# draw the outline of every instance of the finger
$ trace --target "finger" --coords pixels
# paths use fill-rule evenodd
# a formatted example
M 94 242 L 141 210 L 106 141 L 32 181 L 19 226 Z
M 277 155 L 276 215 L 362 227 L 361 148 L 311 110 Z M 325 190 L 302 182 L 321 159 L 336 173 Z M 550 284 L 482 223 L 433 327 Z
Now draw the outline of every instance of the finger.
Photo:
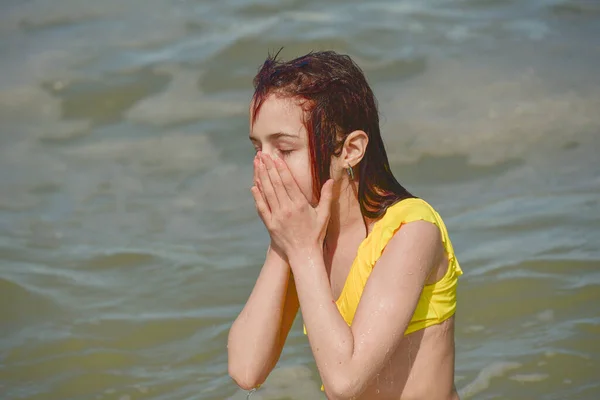
M 270 156 L 266 154 L 262 154 L 262 159 L 264 163 L 266 168 L 272 185 L 280 205 L 284 204 L 290 201 L 290 198 L 288 194 L 273 160 Z
M 257 171 L 258 169 L 257 156 L 256 154 L 253 160 L 253 181 L 254 185 L 257 185 L 258 183 L 258 176 Z
M 251 186 L 251 192 L 255 201 L 257 210 L 262 220 L 266 223 L 269 219 L 270 215 L 270 211 L 262 195 L 259 190 L 256 186 Z
M 329 215 L 331 205 L 333 197 L 333 179 L 328 179 L 322 187 L 321 191 L 321 195 L 317 209 L 318 214 Z
M 297 183 L 293 177 L 286 163 L 282 159 L 278 158 L 274 160 L 274 162 L 276 167 L 288 195 L 292 201 L 306 200 L 306 198 L 301 191 Z
M 259 165 L 258 152 L 253 161 L 253 165 L 254 169 L 253 173 L 254 175 L 253 180 L 255 185 L 259 191 L 261 196 L 266 203 L 266 199 L 263 192 L 262 187 L 258 173 L 259 169 Z
M 269 174 L 264 163 L 262 160 L 262 154 L 263 153 L 259 152 L 259 165 L 258 172 L 259 178 L 261 185 L 261 191 L 265 198 L 267 204 L 272 211 L 275 207 L 279 207 L 279 202 L 270 179 Z

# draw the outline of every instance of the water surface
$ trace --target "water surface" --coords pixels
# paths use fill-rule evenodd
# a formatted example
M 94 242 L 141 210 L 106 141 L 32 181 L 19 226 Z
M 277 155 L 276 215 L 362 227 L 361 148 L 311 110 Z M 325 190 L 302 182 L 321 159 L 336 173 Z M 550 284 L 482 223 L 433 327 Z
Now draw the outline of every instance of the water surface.
M 90 0 L 10 0 L 0 5 L 0 348 L 0 391 L 3 399 L 206 399 L 245 398 L 227 376 L 226 339 L 229 327 L 245 301 L 261 268 L 268 237 L 254 210 L 249 189 L 253 149 L 248 140 L 247 109 L 253 75 L 269 51 L 285 47 L 281 54 L 286 58 L 321 49 L 332 49 L 352 55 L 365 71 L 379 99 L 384 137 L 395 174 L 411 191 L 433 203 L 445 219 L 465 273 L 460 283 L 456 338 L 457 344 L 456 383 L 464 399 L 600 399 L 600 157 L 600 5 L 596 1 L 508 0 L 325 2 L 306 1 Z M 277 369 L 253 399 L 320 399 L 318 375 L 298 317 Z

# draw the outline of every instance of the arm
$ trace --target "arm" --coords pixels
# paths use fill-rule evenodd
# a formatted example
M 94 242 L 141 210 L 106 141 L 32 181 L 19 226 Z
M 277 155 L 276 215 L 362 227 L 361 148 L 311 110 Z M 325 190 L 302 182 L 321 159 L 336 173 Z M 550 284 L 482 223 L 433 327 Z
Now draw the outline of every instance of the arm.
M 299 307 L 294 281 L 290 276 L 290 269 L 286 260 L 270 246 L 267 252 L 266 260 L 255 285 L 247 302 L 230 329 L 228 340 L 228 366 L 229 374 L 232 378 L 242 389 L 249 390 L 263 383 L 278 361 L 287 336 L 293 323 Z
M 369 278 L 351 327 L 347 325 L 339 313 L 329 287 L 320 246 L 316 245 L 304 250 L 298 249 L 289 254 L 290 265 L 293 271 L 304 321 L 312 350 L 329 399 L 349 399 L 360 394 L 387 362 L 402 339 L 416 307 L 422 289 L 428 276 L 442 259 L 444 252 L 438 227 L 422 220 L 404 225 L 391 239 Z

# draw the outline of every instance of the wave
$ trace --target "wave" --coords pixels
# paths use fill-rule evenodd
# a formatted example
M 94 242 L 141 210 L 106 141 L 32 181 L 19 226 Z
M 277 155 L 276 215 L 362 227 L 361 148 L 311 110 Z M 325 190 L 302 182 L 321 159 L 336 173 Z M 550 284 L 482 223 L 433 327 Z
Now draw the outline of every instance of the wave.
M 4 273 L 1 274 L 5 276 L 0 277 L 0 325 L 3 331 L 9 332 L 27 325 L 32 322 L 37 322 L 50 319 L 60 311 L 60 304 L 55 303 L 51 297 L 41 291 L 29 288 L 25 285 L 16 280 L 11 279 Z
M 563 147 L 573 142 L 594 146 L 598 145 L 600 126 L 600 116 L 596 111 L 600 106 L 600 95 L 593 91 L 565 91 L 554 81 L 544 77 L 545 72 L 526 67 L 526 63 L 509 65 L 493 57 L 486 62 L 482 59 L 442 60 L 430 60 L 427 71 L 391 90 L 385 88 L 380 95 L 384 136 L 390 149 L 389 156 L 392 162 L 414 162 L 424 155 L 437 156 L 466 155 L 469 162 L 478 165 L 493 165 L 516 159 L 529 159 L 531 152 Z
M 239 101 L 214 98 L 208 98 L 198 91 L 197 83 L 201 75 L 195 70 L 189 70 L 178 67 L 161 68 L 161 71 L 170 73 L 173 78 L 165 92 L 137 102 L 131 109 L 126 112 L 126 117 L 134 122 L 159 126 L 169 126 L 193 122 L 209 118 L 221 118 L 237 116 L 243 116 L 247 111 L 248 104 Z

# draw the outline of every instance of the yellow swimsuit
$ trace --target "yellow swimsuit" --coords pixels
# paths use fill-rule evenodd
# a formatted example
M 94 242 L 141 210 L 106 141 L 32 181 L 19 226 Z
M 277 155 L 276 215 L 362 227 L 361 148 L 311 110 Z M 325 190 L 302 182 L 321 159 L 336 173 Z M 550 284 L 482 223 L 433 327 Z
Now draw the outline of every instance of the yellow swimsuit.
M 412 318 L 406 330 L 405 335 L 445 321 L 455 313 L 456 307 L 456 292 L 458 277 L 463 274 L 455 255 L 446 227 L 441 217 L 428 203 L 421 199 L 410 198 L 401 201 L 389 207 L 382 218 L 375 223 L 372 230 L 359 246 L 356 257 L 352 265 L 344 286 L 336 304 L 340 313 L 349 326 L 351 325 L 363 291 L 375 264 L 383 252 L 387 244 L 394 234 L 404 224 L 419 220 L 431 222 L 439 228 L 448 259 L 448 268 L 443 278 L 433 284 L 425 285 Z
M 412 198 L 401 201 L 389 207 L 382 218 L 375 223 L 371 232 L 358 248 L 357 255 L 353 263 L 340 296 L 336 302 L 338 309 L 346 322 L 351 325 L 363 291 L 373 267 L 383 252 L 387 244 L 397 230 L 404 224 L 419 220 L 431 222 L 439 228 L 448 258 L 448 269 L 444 276 L 436 283 L 424 286 L 415 311 L 404 335 L 444 322 L 454 314 L 456 307 L 456 290 L 458 277 L 463 273 L 455 256 L 452 244 L 442 218 L 428 203 L 421 199 Z

